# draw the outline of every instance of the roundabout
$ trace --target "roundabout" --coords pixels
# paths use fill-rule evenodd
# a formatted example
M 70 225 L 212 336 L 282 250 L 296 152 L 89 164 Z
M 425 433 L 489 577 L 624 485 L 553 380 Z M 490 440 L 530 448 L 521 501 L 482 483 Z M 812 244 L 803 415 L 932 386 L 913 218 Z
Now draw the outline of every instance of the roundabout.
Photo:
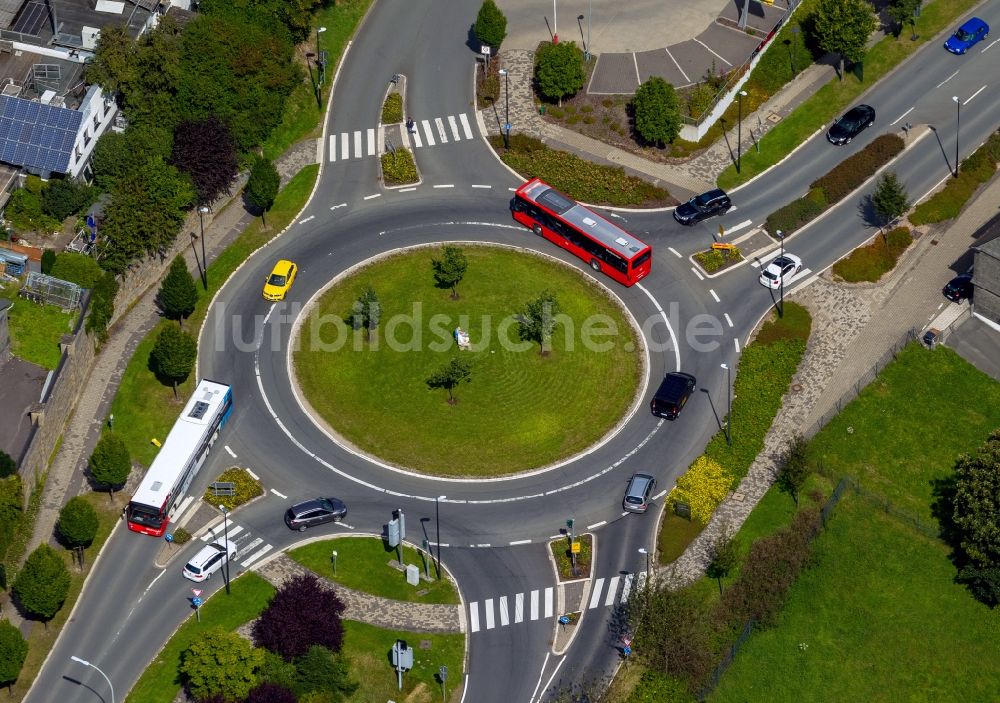
M 433 277 L 432 262 L 443 250 L 438 244 L 389 252 L 336 277 L 306 304 L 292 331 L 291 363 L 299 397 L 315 421 L 355 451 L 404 470 L 451 477 L 482 478 L 533 470 L 562 461 L 607 439 L 634 408 L 645 381 L 646 355 L 639 328 L 618 297 L 594 280 L 551 258 L 508 247 L 463 244 L 460 249 L 469 267 L 457 287 L 458 297 Z M 545 349 L 525 331 L 527 307 L 548 291 L 553 295 L 551 340 Z M 429 379 L 452 359 L 467 365 L 467 377 L 444 390 Z M 360 298 L 366 289 L 378 296 L 370 306 L 377 322 L 370 331 L 363 326 Z M 461 334 L 469 337 L 461 347 L 455 339 Z

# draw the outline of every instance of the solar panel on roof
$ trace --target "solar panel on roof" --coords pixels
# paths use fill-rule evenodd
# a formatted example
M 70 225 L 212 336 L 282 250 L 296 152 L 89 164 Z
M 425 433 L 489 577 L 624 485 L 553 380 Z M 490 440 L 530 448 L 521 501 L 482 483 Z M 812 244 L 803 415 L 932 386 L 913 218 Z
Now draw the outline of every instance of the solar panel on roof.
M 13 31 L 37 36 L 42 26 L 48 18 L 49 12 L 48 8 L 43 3 L 33 1 L 26 4 L 19 15 L 13 27 Z
M 0 95 L 0 143 L 0 159 L 9 163 L 45 171 L 66 172 L 74 146 L 76 134 L 83 117 L 80 112 L 61 107 L 46 105 L 20 98 Z

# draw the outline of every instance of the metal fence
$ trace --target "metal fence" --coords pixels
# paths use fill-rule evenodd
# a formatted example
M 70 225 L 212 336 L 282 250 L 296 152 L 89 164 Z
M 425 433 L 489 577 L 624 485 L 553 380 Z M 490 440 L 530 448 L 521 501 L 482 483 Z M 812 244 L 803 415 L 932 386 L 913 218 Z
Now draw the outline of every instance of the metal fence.
M 698 701 L 703 701 L 708 697 L 718 684 L 722 676 L 734 660 L 740 649 L 752 633 L 754 625 L 754 620 L 750 619 L 745 624 L 741 632 L 737 638 L 726 650 L 722 659 L 710 676 L 708 681 L 697 695 Z
M 868 369 L 857 378 L 849 389 L 837 400 L 832 409 L 827 412 L 812 424 L 802 435 L 807 439 L 812 438 L 827 424 L 842 411 L 844 407 L 860 394 L 862 390 L 879 376 L 889 364 L 893 362 L 900 351 L 910 343 L 917 340 L 919 332 L 916 328 L 910 328 L 894 342 L 890 348 Z
M 83 290 L 79 285 L 34 271 L 29 271 L 24 287 L 23 285 L 18 295 L 35 303 L 56 305 L 65 310 L 75 309 L 80 306 Z

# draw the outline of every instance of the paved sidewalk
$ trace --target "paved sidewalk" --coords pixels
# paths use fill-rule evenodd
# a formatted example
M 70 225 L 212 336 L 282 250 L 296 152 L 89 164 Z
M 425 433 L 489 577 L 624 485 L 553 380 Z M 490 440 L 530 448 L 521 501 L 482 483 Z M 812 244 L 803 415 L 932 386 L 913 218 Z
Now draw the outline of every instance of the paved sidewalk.
M 620 166 L 665 188 L 679 200 L 685 200 L 691 195 L 713 188 L 717 175 L 735 161 L 738 128 L 734 123 L 729 133 L 699 155 L 682 163 L 672 164 L 655 163 L 637 155 L 544 120 L 539 114 L 532 90 L 533 52 L 525 50 L 504 50 L 500 55 L 503 67 L 509 71 L 509 105 L 512 133 L 526 134 L 575 153 L 590 161 Z M 835 75 L 830 66 L 811 65 L 756 111 L 747 115 L 742 122 L 743 152 L 754 149 L 754 134 L 759 139 Z M 500 135 L 504 123 L 506 104 L 502 100 L 480 111 L 489 135 Z
M 317 577 L 325 586 L 333 588 L 346 606 L 343 618 L 362 622 L 386 629 L 420 632 L 433 632 L 448 633 L 461 631 L 461 606 L 414 603 L 389 599 L 353 590 L 321 577 Z M 254 571 L 278 588 L 291 577 L 314 573 L 284 554 L 280 554 Z

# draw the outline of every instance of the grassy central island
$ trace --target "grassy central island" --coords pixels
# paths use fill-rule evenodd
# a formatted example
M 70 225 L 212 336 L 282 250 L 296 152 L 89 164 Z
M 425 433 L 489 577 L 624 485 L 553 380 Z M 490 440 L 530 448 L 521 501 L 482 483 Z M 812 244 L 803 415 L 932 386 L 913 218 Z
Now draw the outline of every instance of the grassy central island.
M 462 245 L 468 266 L 453 298 L 452 289 L 436 282 L 432 262 L 442 258 L 442 247 L 415 248 L 376 261 L 334 282 L 301 316 L 293 368 L 303 396 L 330 428 L 357 448 L 394 465 L 437 475 L 482 477 L 508 474 L 544 466 L 587 448 L 607 434 L 630 408 L 643 376 L 644 350 L 626 312 L 591 278 L 553 260 L 512 248 Z M 527 304 L 547 290 L 555 295 L 559 310 L 549 353 L 542 355 L 540 344 L 521 340 L 518 321 Z M 427 380 L 454 358 L 469 362 L 471 376 L 451 390 L 430 387 Z M 355 304 L 369 286 L 378 298 L 379 321 L 369 335 L 354 323 L 362 320 Z M 471 349 L 459 349 L 454 336 L 458 327 L 468 334 Z

